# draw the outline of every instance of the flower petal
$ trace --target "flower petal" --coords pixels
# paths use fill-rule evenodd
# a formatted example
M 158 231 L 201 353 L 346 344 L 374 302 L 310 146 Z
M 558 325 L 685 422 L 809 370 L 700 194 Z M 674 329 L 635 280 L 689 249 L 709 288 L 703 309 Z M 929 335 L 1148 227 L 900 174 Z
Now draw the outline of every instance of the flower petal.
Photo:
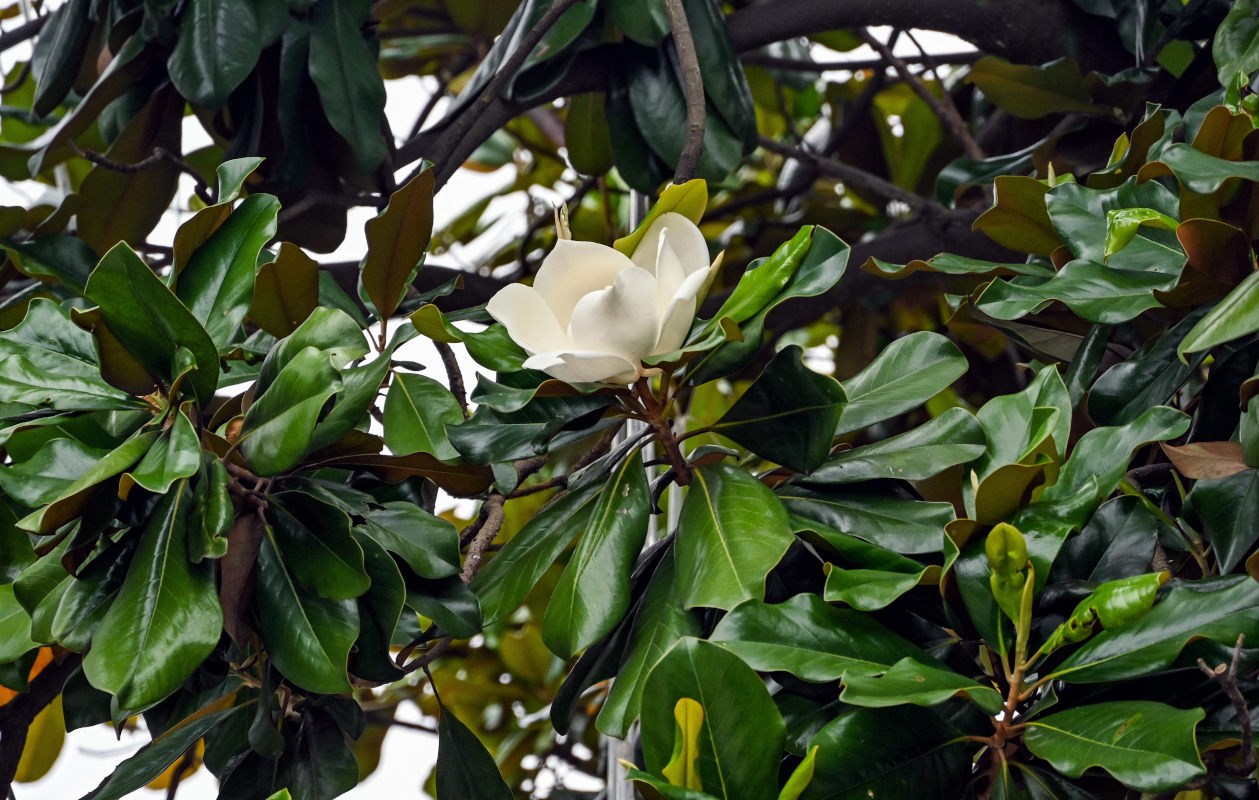
M 535 278 L 533 286 L 549 305 L 562 329 L 568 328 L 573 309 L 581 298 L 589 293 L 607 288 L 613 284 L 619 272 L 632 267 L 633 263 L 624 255 L 612 248 L 598 243 L 561 239 L 545 258 Z
M 647 230 L 632 256 L 633 263 L 655 274 L 660 274 L 654 269 L 660 248 L 659 241 L 663 235 L 687 275 L 710 264 L 708 247 L 698 227 L 687 218 L 675 212 L 666 212 L 656 219 Z
M 498 291 L 486 305 L 487 312 L 496 320 L 504 325 L 512 339 L 529 353 L 566 349 L 572 347 L 562 328 L 541 294 L 531 287 L 520 284 L 511 284 Z
M 660 315 L 654 278 L 648 271 L 632 266 L 617 274 L 614 284 L 609 288 L 587 294 L 576 303 L 569 328 L 569 339 L 582 350 L 614 354 L 623 357 L 632 364 L 636 364 L 654 348 L 659 336 Z
M 570 383 L 593 382 L 606 382 L 624 385 L 633 382 L 638 376 L 638 366 L 617 355 L 594 352 L 550 352 L 533 355 L 523 363 L 524 368 L 541 370 L 559 380 Z
M 682 346 L 689 331 L 697 309 L 700 294 L 707 284 L 711 267 L 689 275 L 672 298 L 665 313 L 657 343 L 650 355 L 667 353 Z

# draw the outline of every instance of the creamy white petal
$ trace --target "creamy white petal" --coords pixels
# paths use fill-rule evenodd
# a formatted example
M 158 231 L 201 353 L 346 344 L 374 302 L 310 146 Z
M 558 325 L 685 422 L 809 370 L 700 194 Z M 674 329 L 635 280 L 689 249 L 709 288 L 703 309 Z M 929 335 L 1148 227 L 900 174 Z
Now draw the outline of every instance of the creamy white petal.
M 655 273 L 657 284 L 657 295 L 660 308 L 666 307 L 687 276 L 687 272 L 678 255 L 671 245 L 669 232 L 666 228 L 662 235 L 658 237 L 658 247 Z
M 558 240 L 554 249 L 545 257 L 532 285 L 550 306 L 561 328 L 568 328 L 574 306 L 585 294 L 612 286 L 619 272 L 634 266 L 626 256 L 612 248 L 598 243 L 570 240 Z
M 638 377 L 639 367 L 617 355 L 597 352 L 548 352 L 532 356 L 524 362 L 523 366 L 528 369 L 535 369 L 543 371 L 555 378 L 569 383 L 592 382 L 606 382 L 624 384 L 632 383 Z
M 565 349 L 571 346 L 562 328 L 541 294 L 531 287 L 520 284 L 511 284 L 498 291 L 486 305 L 487 312 L 496 320 L 504 325 L 512 339 L 529 353 Z
M 677 256 L 687 275 L 710 264 L 709 252 L 703 236 L 698 227 L 687 218 L 675 212 L 666 212 L 656 219 L 649 227 L 632 256 L 634 263 L 656 274 L 654 268 L 659 249 L 659 240 L 663 234 L 667 236 L 670 247 Z
M 670 301 L 662 320 L 660 336 L 652 355 L 666 353 L 681 347 L 693 321 L 704 288 L 709 280 L 710 267 L 688 276 Z
M 635 364 L 643 357 L 651 353 L 656 344 L 659 334 L 660 318 L 654 278 L 645 270 L 631 266 L 618 274 L 612 287 L 587 294 L 578 301 L 573 311 L 568 331 L 570 339 L 579 349 L 620 355 Z

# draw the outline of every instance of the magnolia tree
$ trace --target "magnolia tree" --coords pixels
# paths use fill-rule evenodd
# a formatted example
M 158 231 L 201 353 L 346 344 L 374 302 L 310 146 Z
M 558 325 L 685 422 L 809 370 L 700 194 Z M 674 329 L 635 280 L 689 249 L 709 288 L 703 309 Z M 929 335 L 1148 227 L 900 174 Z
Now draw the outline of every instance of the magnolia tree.
M 440 744 L 428 791 L 441 800 L 593 796 L 553 782 L 572 770 L 600 776 L 615 749 L 640 796 L 675 800 L 837 798 L 1248 798 L 1256 794 L 1252 709 L 1259 697 L 1259 285 L 1252 246 L 1259 233 L 1259 110 L 1249 79 L 1259 68 L 1259 3 L 857 2 L 294 0 L 67 0 L 0 36 L 0 48 L 35 41 L 3 86 L 0 175 L 57 189 L 29 205 L 0 208 L 4 255 L 0 348 L 0 785 L 39 778 L 57 756 L 65 731 L 102 723 L 146 728 L 153 739 L 87 796 L 104 800 L 157 784 L 170 796 L 203 763 L 227 798 L 335 798 L 372 771 L 399 702 L 418 701 Z M 504 170 L 528 198 L 561 196 L 503 239 L 487 197 L 434 232 L 434 198 L 460 166 Z M 435 91 L 405 138 L 388 131 L 383 79 L 422 74 Z M 359 262 L 325 262 L 357 205 L 375 206 Z M 918 28 L 952 32 L 975 49 L 899 56 Z M 433 343 L 445 370 L 425 370 L 398 350 L 418 338 Z M 154 228 L 173 205 L 189 212 L 170 242 L 155 241 Z M 480 272 L 437 265 L 443 253 L 482 254 Z M 201 124 L 214 143 L 182 148 L 184 124 Z M 631 191 L 652 199 L 640 221 Z

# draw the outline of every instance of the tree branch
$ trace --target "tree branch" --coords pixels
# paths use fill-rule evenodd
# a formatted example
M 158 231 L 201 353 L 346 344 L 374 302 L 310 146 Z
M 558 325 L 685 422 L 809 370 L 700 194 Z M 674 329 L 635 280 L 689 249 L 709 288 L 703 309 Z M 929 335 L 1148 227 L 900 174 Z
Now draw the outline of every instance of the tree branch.
M 45 25 L 49 16 L 45 14 L 29 21 L 11 30 L 0 35 L 0 52 L 3 52 L 16 45 L 35 37 Z
M 16 696 L 0 709 L 0 796 L 8 796 L 11 791 L 11 785 L 23 752 L 30 725 L 37 715 L 60 694 L 67 680 L 82 662 L 82 655 L 68 654 L 59 662 L 49 663 L 30 683 L 29 690 Z
M 68 143 L 72 151 L 78 156 L 106 169 L 125 174 L 133 174 L 146 170 L 164 162 L 171 164 L 194 180 L 196 193 L 200 199 L 208 205 L 213 204 L 214 200 L 210 192 L 208 184 L 194 168 L 176 154 L 162 147 L 155 147 L 151 154 L 138 162 L 132 163 L 119 162 L 92 150 L 82 148 L 71 138 Z
M 966 156 L 973 160 L 982 160 L 986 157 L 975 141 L 966 123 L 962 118 L 947 91 L 942 91 L 943 97 L 936 96 L 925 84 L 920 77 L 911 70 L 906 62 L 895 55 L 890 47 L 862 29 L 859 34 L 863 41 L 878 52 L 883 58 L 928 106 L 961 145 Z
M 740 60 L 745 64 L 754 65 L 775 69 L 810 72 L 821 72 L 837 70 L 845 70 L 854 72 L 879 69 L 888 66 L 884 58 L 824 61 L 816 61 L 809 59 L 796 59 L 771 55 L 758 51 L 744 54 Z M 929 57 L 924 55 L 904 57 L 906 64 L 928 64 L 928 59 L 938 65 L 965 65 L 973 63 L 984 55 L 981 51 L 974 51 L 945 53 Z
M 688 21 L 680 0 L 664 0 L 676 51 L 678 56 L 686 105 L 686 125 L 684 143 L 675 171 L 674 184 L 682 184 L 694 178 L 703 146 L 706 121 L 706 105 L 702 75 Z
M 846 164 L 803 149 L 790 146 L 765 137 L 760 137 L 760 146 L 772 152 L 815 166 L 821 174 L 833 177 L 848 185 L 868 192 L 889 201 L 899 201 L 904 203 L 912 210 L 918 212 L 935 209 L 943 210 L 931 201 L 877 176 Z

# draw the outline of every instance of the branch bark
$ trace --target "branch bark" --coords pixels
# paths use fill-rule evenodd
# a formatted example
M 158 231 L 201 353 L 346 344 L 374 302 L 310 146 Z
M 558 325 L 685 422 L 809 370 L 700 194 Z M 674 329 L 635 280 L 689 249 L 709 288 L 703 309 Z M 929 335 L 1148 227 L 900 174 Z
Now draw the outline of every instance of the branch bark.
M 871 193 L 886 200 L 903 202 L 913 211 L 920 212 L 938 207 L 935 203 L 872 174 L 830 158 L 803 149 L 790 146 L 762 136 L 759 144 L 766 150 L 813 165 L 821 174 L 836 178 L 846 184 Z
M 669 18 L 673 41 L 678 55 L 686 105 L 686 125 L 684 145 L 675 169 L 674 184 L 682 184 L 694 178 L 702 151 L 706 120 L 706 106 L 702 74 L 686 14 L 680 0 L 665 0 L 665 7 Z
M 51 662 L 32 680 L 28 691 L 17 696 L 0 708 L 0 797 L 8 797 L 11 791 L 11 785 L 23 751 L 30 725 L 36 716 L 60 694 L 69 677 L 81 663 L 82 657 L 77 654 L 68 654 L 59 662 Z

